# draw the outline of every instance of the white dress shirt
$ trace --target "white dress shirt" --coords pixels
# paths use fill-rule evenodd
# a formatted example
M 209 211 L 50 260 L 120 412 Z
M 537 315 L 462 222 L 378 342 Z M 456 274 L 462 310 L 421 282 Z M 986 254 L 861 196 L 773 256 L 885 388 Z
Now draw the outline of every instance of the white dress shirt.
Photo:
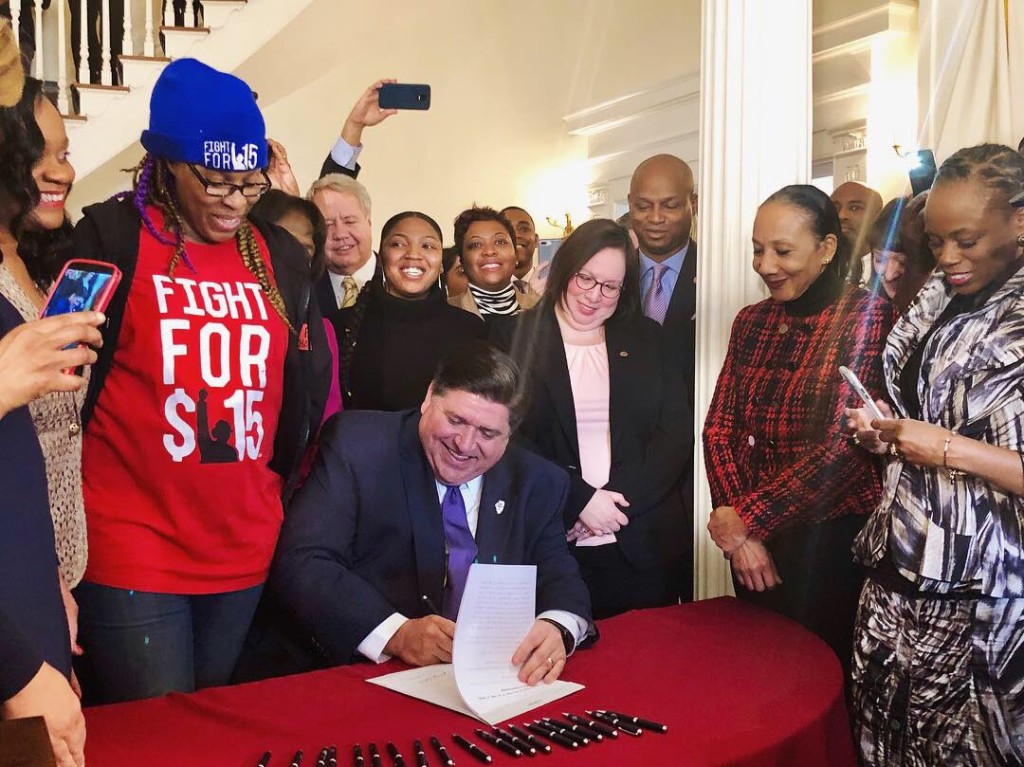
M 408 619 L 396 611 L 375 628 L 357 647 L 357 651 L 375 663 L 383 663 L 391 658 L 384 653 L 384 648 L 397 631 Z M 475 537 L 478 524 L 483 483 L 483 475 L 459 486 L 466 507 L 467 521 L 470 530 Z M 553 620 L 568 630 L 574 638 L 577 644 L 586 634 L 588 627 L 587 622 L 575 614 L 560 610 L 548 610 L 541 613 L 536 617 Z M 449 487 L 435 481 L 439 504 L 442 500 Z
M 362 290 L 363 286 L 374 277 L 376 266 L 376 259 L 371 255 L 367 262 L 351 275 L 355 281 L 358 290 Z M 331 271 L 328 271 L 337 306 L 341 306 L 345 295 L 344 284 L 345 275 L 337 274 Z

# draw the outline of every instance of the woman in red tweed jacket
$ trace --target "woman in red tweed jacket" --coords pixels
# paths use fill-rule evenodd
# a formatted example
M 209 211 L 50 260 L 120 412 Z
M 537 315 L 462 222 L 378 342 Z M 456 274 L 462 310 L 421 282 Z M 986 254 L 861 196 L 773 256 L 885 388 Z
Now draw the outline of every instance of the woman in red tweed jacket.
M 862 576 L 852 559 L 851 543 L 880 497 L 880 466 L 876 458 L 853 448 L 840 431 L 845 406 L 859 401 L 837 372 L 840 364 L 851 368 L 875 397 L 884 393 L 881 356 L 894 317 L 889 303 L 843 281 L 851 251 L 830 198 L 813 186 L 796 185 L 783 188 L 760 205 L 753 231 L 754 269 L 765 283 L 772 297 L 742 310 L 735 320 L 725 361 L 705 424 L 704 445 L 714 511 L 707 529 L 731 563 L 737 596 L 791 617 L 826 640 L 846 667 L 851 656 L 852 628 Z

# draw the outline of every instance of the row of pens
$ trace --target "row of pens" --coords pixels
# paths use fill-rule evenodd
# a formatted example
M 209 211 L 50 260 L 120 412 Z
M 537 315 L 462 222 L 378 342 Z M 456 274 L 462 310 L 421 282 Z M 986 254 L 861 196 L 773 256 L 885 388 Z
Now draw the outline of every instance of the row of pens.
M 485 747 L 490 746 L 512 757 L 530 756 L 551 753 L 551 743 L 569 750 L 577 750 L 588 745 L 616 738 L 622 733 L 639 737 L 645 730 L 666 734 L 668 726 L 644 718 L 601 709 L 585 711 L 586 717 L 563 712 L 564 720 L 548 717 L 524 723 L 522 727 L 510 724 L 506 728 L 492 727 L 490 731 L 478 728 L 474 731 L 485 746 L 479 745 L 458 734 L 452 734 L 452 740 L 457 746 L 480 762 L 490 764 L 494 759 Z M 352 767 L 384 767 L 381 751 L 372 741 L 367 747 L 368 757 L 364 755 L 361 744 L 352 748 Z M 455 761 L 447 749 L 437 737 L 432 736 L 428 740 L 442 767 L 455 767 Z M 315 767 L 337 767 L 337 746 L 326 746 L 319 754 Z M 387 742 L 386 749 L 393 767 L 407 767 L 407 762 L 394 742 Z M 414 740 L 413 747 L 416 767 L 431 767 L 422 741 Z M 304 753 L 300 750 L 294 754 L 290 767 L 301 767 Z M 268 751 L 263 756 L 256 767 L 269 767 L 272 754 Z

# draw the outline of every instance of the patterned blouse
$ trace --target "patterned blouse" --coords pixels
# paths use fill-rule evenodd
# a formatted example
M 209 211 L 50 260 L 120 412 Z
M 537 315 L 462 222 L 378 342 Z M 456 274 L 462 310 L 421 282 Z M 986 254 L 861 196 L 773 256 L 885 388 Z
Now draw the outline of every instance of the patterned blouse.
M 84 386 L 79 392 L 55 392 L 30 402 L 29 408 L 45 460 L 50 507 L 61 574 L 69 588 L 76 586 L 84 573 L 87 557 L 87 540 L 82 491 L 81 468 L 82 440 L 80 412 L 86 394 Z M 32 300 L 21 288 L 9 270 L 0 262 L 0 293 L 10 301 L 26 321 L 38 318 L 39 312 Z M 83 372 L 88 377 L 89 368 Z
M 867 565 L 878 566 L 887 555 L 899 573 L 926 592 L 975 594 L 999 598 L 1024 596 L 1024 497 L 1010 494 L 979 478 L 968 474 L 951 480 L 942 468 L 922 468 L 896 459 L 887 467 L 881 504 L 864 528 L 855 546 L 858 558 Z M 1016 451 L 1024 451 L 1024 272 L 1021 268 L 977 308 L 958 315 L 936 329 L 924 347 L 918 389 L 922 419 L 962 435 Z M 898 415 L 908 417 L 898 382 L 908 358 L 953 297 L 940 273 L 933 276 L 891 334 L 884 355 L 886 381 Z
M 799 298 L 786 304 L 770 299 L 743 309 L 734 322 L 726 358 L 704 428 L 704 446 L 713 506 L 732 505 L 754 535 L 766 540 L 778 529 L 796 523 L 813 523 L 850 514 L 867 514 L 875 508 L 882 490 L 877 459 L 850 445 L 840 432 L 843 409 L 860 403 L 838 372 L 839 365 L 850 366 L 870 392 L 883 395 L 881 353 L 894 316 L 891 304 L 858 288 L 831 281 L 826 273 Z

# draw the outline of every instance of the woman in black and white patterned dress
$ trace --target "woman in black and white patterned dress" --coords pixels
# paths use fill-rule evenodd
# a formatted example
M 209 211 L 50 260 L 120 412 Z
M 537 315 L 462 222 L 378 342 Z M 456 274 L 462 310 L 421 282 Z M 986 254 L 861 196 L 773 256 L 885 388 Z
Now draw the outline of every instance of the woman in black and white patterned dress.
M 855 552 L 870 574 L 861 596 L 855 636 L 852 679 L 853 725 L 864 765 L 1024 765 L 1024 456 L 1024 206 L 1024 159 L 1007 146 L 983 145 L 958 151 L 941 166 L 925 208 L 927 237 L 939 267 L 889 336 L 883 363 L 894 413 L 881 403 L 888 418 L 871 423 L 864 410 L 848 411 L 852 439 L 870 451 L 891 453 L 882 501 L 855 544 Z

